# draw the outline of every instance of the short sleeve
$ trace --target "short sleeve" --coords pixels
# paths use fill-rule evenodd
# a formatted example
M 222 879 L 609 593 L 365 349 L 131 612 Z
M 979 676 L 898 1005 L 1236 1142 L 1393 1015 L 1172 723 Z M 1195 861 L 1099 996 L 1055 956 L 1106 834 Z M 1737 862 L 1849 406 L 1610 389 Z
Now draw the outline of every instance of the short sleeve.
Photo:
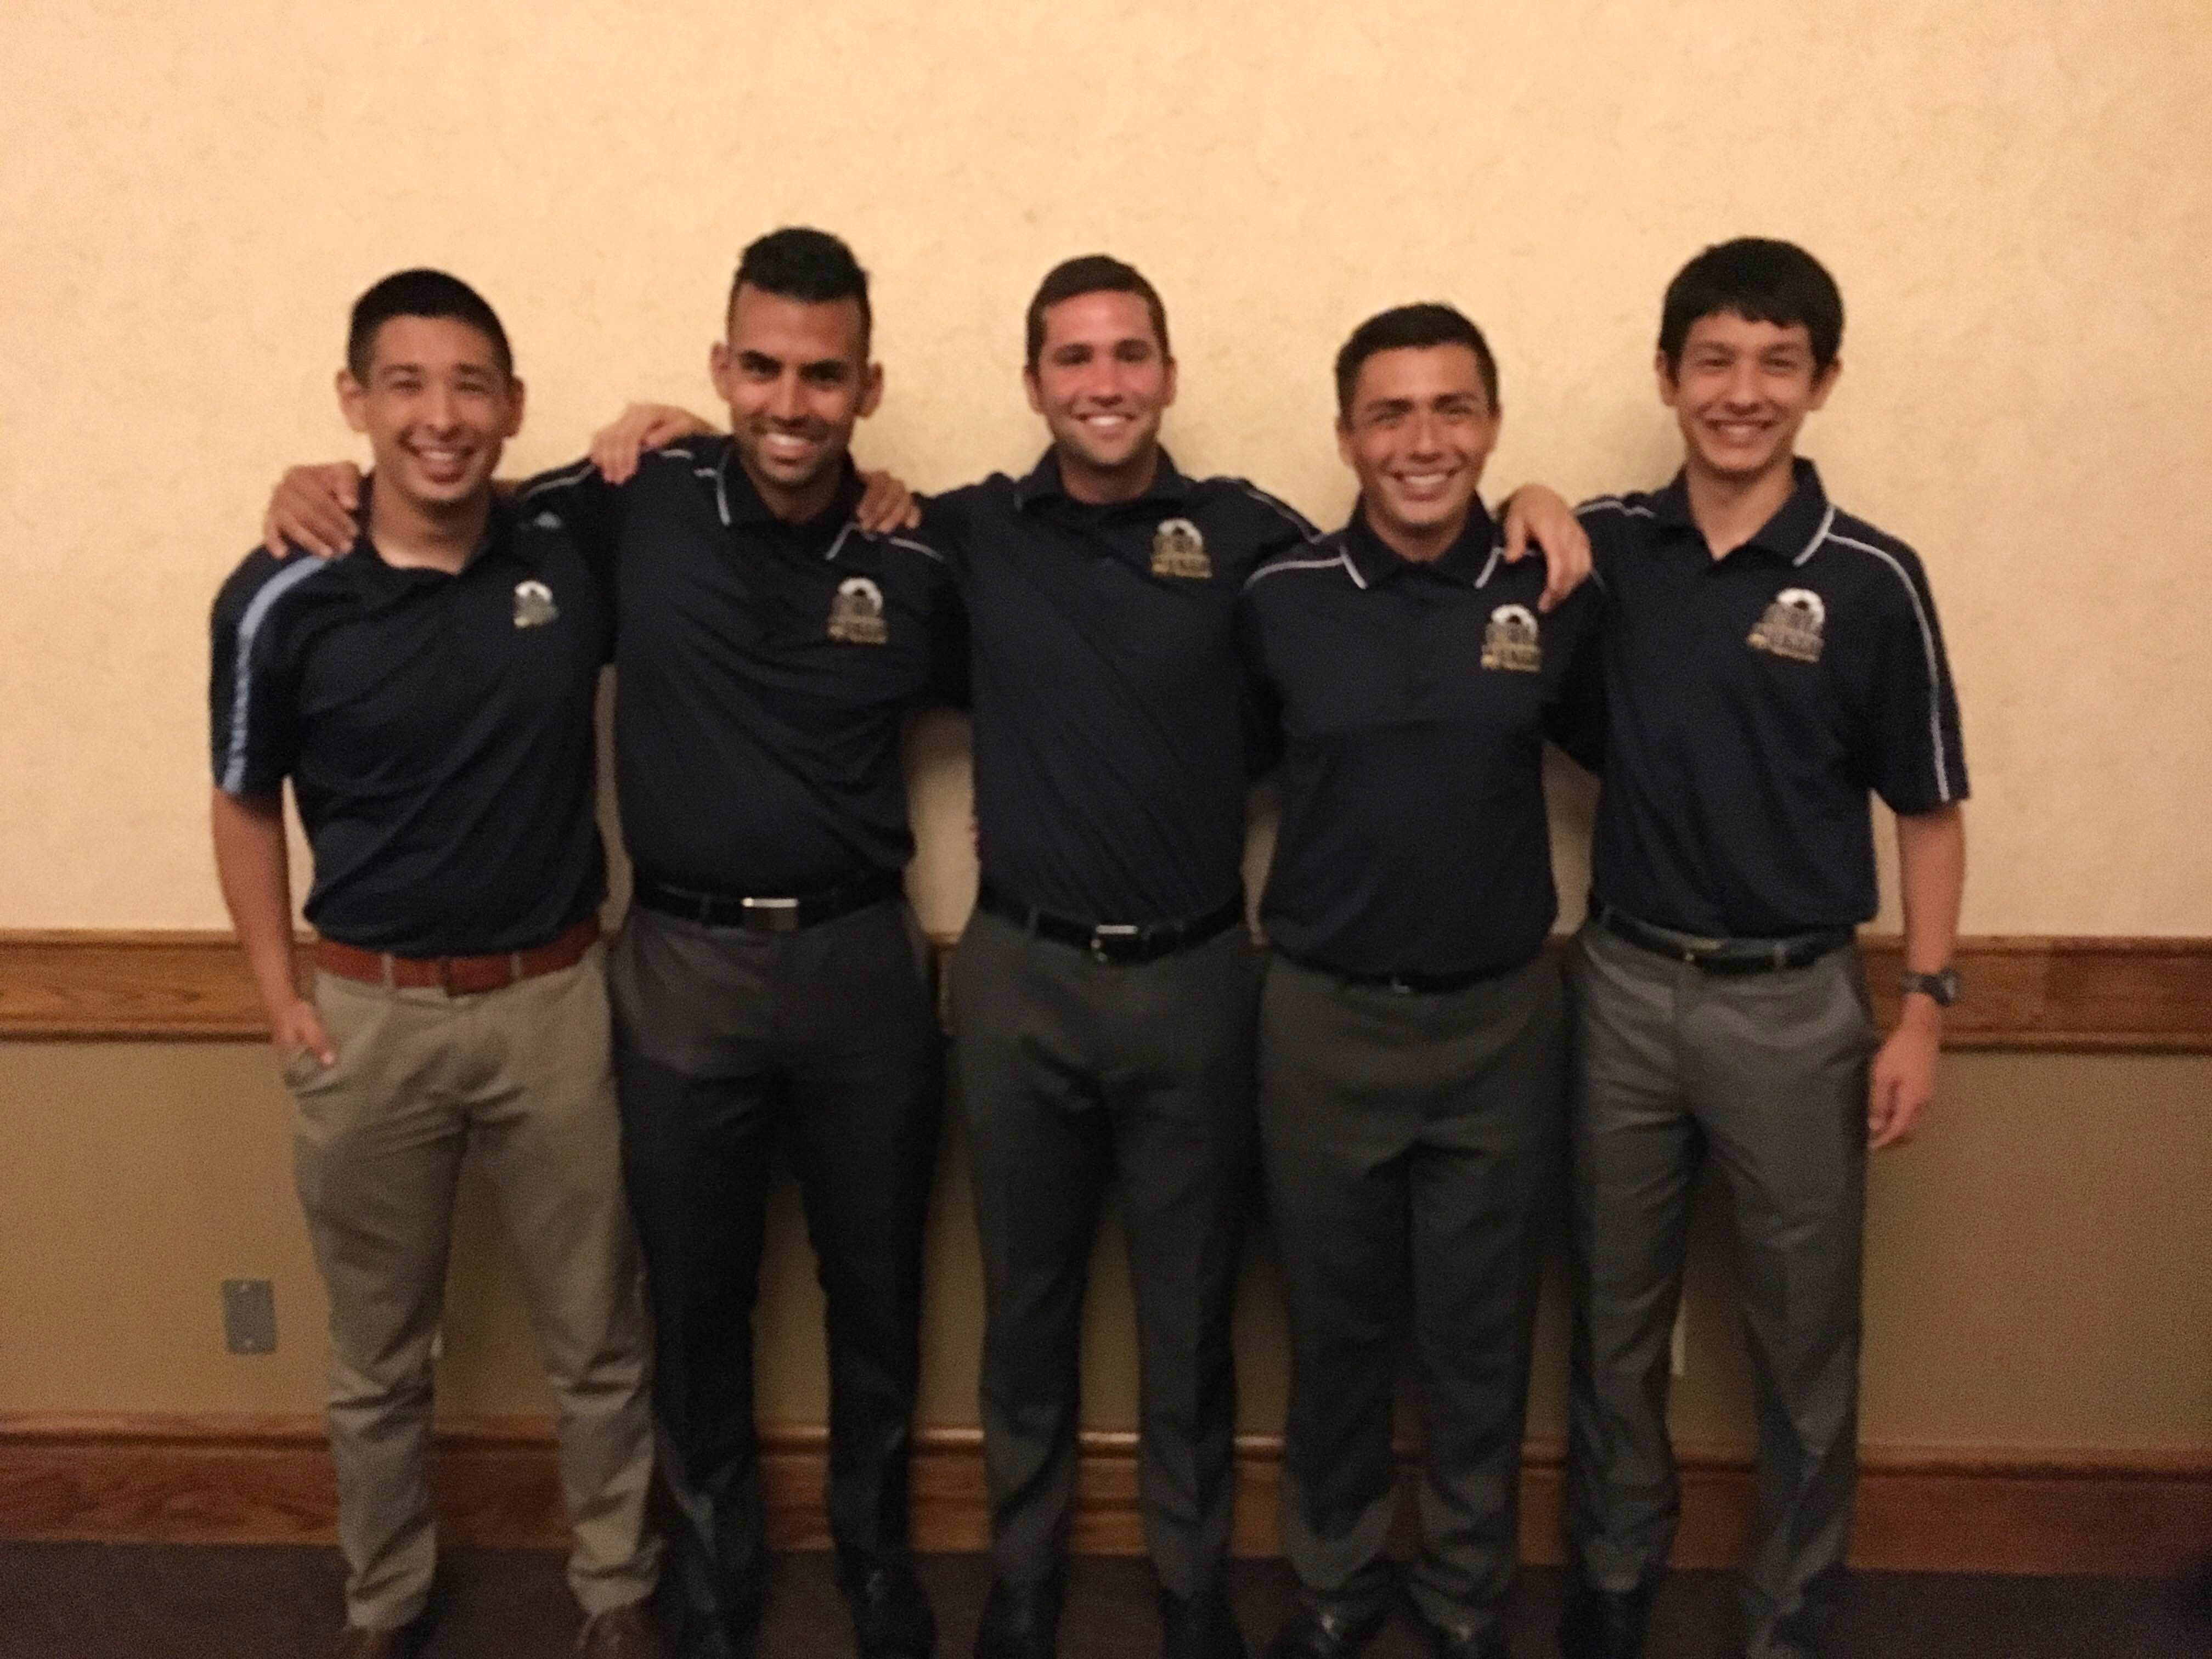
M 537 476 L 523 483 L 515 498 L 515 511 L 526 520 L 550 517 L 567 533 L 605 595 L 613 595 L 615 568 L 623 527 L 627 488 L 610 483 L 587 459 Z
M 215 603 L 210 624 L 210 705 L 212 767 L 216 786 L 232 797 L 276 794 L 296 761 L 298 730 L 295 677 L 282 648 L 279 603 L 288 591 L 319 573 L 319 562 L 301 555 L 280 566 L 264 554 L 256 554 L 227 583 Z
M 1875 680 L 1866 702 L 1870 714 L 1863 772 L 1873 787 L 1893 811 L 1908 816 L 1931 811 L 1967 798 L 1968 786 L 1957 701 L 1933 599 L 1919 562 L 1909 550 L 1876 552 L 1893 581 L 1881 585 L 1890 599 L 1880 611 L 1881 640 L 1873 657 Z
M 1602 590 L 1591 581 L 1575 590 L 1545 621 L 1547 655 L 1559 652 L 1562 665 L 1548 692 L 1544 712 L 1545 732 L 1551 741 L 1588 772 L 1599 773 L 1603 756 L 1606 712 L 1601 635 L 1607 601 Z

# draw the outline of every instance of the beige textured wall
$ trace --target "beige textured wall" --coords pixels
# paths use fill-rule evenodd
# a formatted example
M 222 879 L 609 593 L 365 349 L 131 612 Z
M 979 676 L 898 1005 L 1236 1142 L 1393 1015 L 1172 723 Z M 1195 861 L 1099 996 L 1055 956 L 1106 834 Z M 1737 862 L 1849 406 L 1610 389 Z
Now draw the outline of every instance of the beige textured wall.
M 204 611 L 281 461 L 352 453 L 328 391 L 344 305 L 367 282 L 406 262 L 449 264 L 501 307 L 535 391 L 518 466 L 562 460 L 624 395 L 704 398 L 703 356 L 736 249 L 763 228 L 802 219 L 846 233 L 877 274 L 890 394 L 864 447 L 927 486 L 1028 461 L 1038 439 L 1015 386 L 1018 307 L 1053 259 L 1104 246 L 1145 265 L 1169 295 L 1185 377 L 1170 437 L 1187 465 L 1248 472 L 1324 519 L 1346 505 L 1328 430 L 1327 359 L 1350 325 L 1381 305 L 1441 294 L 1485 321 L 1501 350 L 1510 417 L 1492 481 L 1543 475 L 1572 493 L 1658 480 L 1671 451 L 1645 366 L 1662 283 L 1704 241 L 1750 229 L 1803 239 L 1833 264 L 1850 301 L 1849 374 L 1810 441 L 1840 499 L 1923 548 L 1953 637 L 1977 787 L 1971 932 L 2212 933 L 2201 826 L 2212 805 L 2203 712 L 2212 702 L 2202 508 L 2212 432 L 2212 38 L 2200 0 L 1560 0 L 1544 5 L 1404 0 L 1386 7 L 866 0 L 823 8 L 497 0 L 473 6 L 15 0 L 0 66 L 0 926 L 203 926 L 221 919 L 202 842 Z M 957 771 L 934 772 L 925 904 L 946 926 L 965 898 Z
M 1863 1434 L 1869 1446 L 2128 1452 L 2212 1451 L 2212 1212 L 2210 1059 L 1966 1055 L 1947 1060 L 1937 1115 L 1911 1150 L 1879 1159 L 1871 1184 Z M 323 1304 L 289 1188 L 289 1104 L 258 1045 L 15 1045 L 0 1054 L 0 1117 L 10 1134 L 0 1187 L 9 1240 L 0 1253 L 0 1412 L 313 1412 L 320 1401 Z M 502 1413 L 547 1410 L 512 1270 L 484 1193 L 466 1189 L 438 1387 L 446 1411 Z M 930 1236 L 923 1421 L 972 1425 L 981 1289 L 963 1158 L 951 1134 Z M 1674 1412 L 1685 1445 L 1748 1449 L 1748 1375 L 1728 1292 L 1725 1226 L 1709 1204 L 1693 1243 L 1686 1373 Z M 771 1422 L 822 1422 L 825 1399 L 818 1293 L 797 1206 L 787 1182 L 775 1214 L 760 1311 L 761 1415 Z M 1133 1427 L 1135 1389 L 1130 1303 L 1118 1237 L 1102 1241 L 1085 1353 L 1086 1419 L 1097 1427 Z M 1280 1298 L 1264 1234 L 1256 1243 L 1237 1317 L 1242 1419 L 1250 1431 L 1279 1432 L 1285 1382 Z M 222 1352 L 217 1285 L 225 1277 L 270 1277 L 276 1284 L 281 1340 L 276 1354 L 240 1358 Z M 1531 1432 L 1556 1436 L 1564 1427 L 1565 1331 L 1556 1282 L 1540 1331 Z

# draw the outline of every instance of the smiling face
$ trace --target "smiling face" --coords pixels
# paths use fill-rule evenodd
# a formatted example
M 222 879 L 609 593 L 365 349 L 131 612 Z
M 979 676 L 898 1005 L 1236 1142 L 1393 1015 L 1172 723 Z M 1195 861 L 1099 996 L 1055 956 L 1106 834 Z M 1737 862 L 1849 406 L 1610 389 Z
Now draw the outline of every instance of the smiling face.
M 740 283 L 732 302 L 726 340 L 714 344 L 709 359 L 713 381 L 729 408 L 733 443 L 747 476 L 772 512 L 787 521 L 800 522 L 825 510 L 835 497 L 854 424 L 876 409 L 883 389 L 881 368 L 866 362 L 867 323 L 858 300 L 844 299 L 817 302 L 791 298 Z
M 1063 486 L 1074 499 L 1097 501 L 1133 498 L 1150 483 L 1156 463 L 1161 421 L 1176 392 L 1176 367 L 1163 349 L 1145 299 L 1134 293 L 1098 290 L 1060 301 L 1042 312 L 1043 335 L 1035 365 L 1024 372 L 1030 407 L 1045 418 L 1058 457 Z
M 365 379 L 343 370 L 337 379 L 342 407 L 350 427 L 370 440 L 379 490 L 403 501 L 428 520 L 448 519 L 484 502 L 504 443 L 520 428 L 523 385 L 511 375 L 493 341 L 477 326 L 453 318 L 398 315 L 378 325 L 368 351 Z
M 1502 416 L 1487 395 L 1475 351 L 1457 343 L 1379 350 L 1362 362 L 1338 428 L 1340 453 L 1358 476 L 1366 521 L 1382 540 L 1407 559 L 1432 559 L 1448 549 L 1467 523 L 1483 470 L 1498 437 Z
M 1807 325 L 1754 322 L 1730 311 L 1702 316 L 1690 325 L 1677 362 L 1670 365 L 1663 351 L 1656 362 L 1661 398 L 1674 412 L 1685 439 L 1686 465 L 1716 478 L 1742 486 L 1790 466 L 1796 438 L 1807 416 L 1824 404 L 1842 367 L 1837 361 L 1818 369 Z

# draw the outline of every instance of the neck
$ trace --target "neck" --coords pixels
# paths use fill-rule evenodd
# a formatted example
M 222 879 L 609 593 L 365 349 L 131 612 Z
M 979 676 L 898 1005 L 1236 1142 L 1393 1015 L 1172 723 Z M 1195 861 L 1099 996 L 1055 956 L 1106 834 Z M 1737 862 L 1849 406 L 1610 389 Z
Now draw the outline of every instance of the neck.
M 431 568 L 456 573 L 482 540 L 491 511 L 494 495 L 489 488 L 451 507 L 428 506 L 409 500 L 397 491 L 370 489 L 368 523 L 369 538 L 386 562 L 398 568 Z
M 1787 455 L 1755 474 L 1740 477 L 1715 473 L 1692 458 L 1686 461 L 1686 480 L 1691 514 L 1715 558 L 1722 557 L 1750 540 L 1788 501 L 1795 489 L 1793 459 Z
M 1464 531 L 1471 514 L 1471 508 L 1464 507 L 1450 519 L 1437 526 L 1412 527 L 1381 522 L 1362 502 L 1362 517 L 1376 537 L 1402 558 L 1413 562 L 1431 562 L 1441 557 L 1456 541 Z
M 739 459 L 750 483 L 772 515 L 783 523 L 795 525 L 807 523 L 830 510 L 844 481 L 844 466 L 842 456 L 836 465 L 824 469 L 821 475 L 797 486 L 781 484 L 760 476 L 740 453 Z
M 1062 489 L 1071 499 L 1088 504 L 1101 505 L 1138 499 L 1151 489 L 1158 472 L 1161 450 L 1155 445 L 1139 453 L 1118 468 L 1096 468 L 1063 449 L 1054 449 Z

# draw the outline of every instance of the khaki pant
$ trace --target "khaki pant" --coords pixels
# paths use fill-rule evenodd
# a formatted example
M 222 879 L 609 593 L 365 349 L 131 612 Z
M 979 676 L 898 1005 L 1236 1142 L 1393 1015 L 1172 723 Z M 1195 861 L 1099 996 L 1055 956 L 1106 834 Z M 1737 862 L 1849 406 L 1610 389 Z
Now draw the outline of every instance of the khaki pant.
M 597 946 L 576 966 L 487 994 L 449 997 L 439 989 L 388 989 L 322 974 L 314 996 L 338 1059 L 325 1069 L 309 1054 L 289 1059 L 284 1077 L 298 1103 L 295 1159 L 298 1190 L 329 1300 L 332 1364 L 327 1425 L 337 1478 L 349 1621 L 370 1629 L 403 1625 L 422 1609 L 430 1592 L 436 1547 L 427 1466 L 432 1425 L 432 1346 L 441 1318 L 456 1184 L 465 1154 L 488 1176 L 522 1273 L 532 1323 L 556 1400 L 561 1475 L 574 1534 L 568 1580 L 589 1613 L 636 1601 L 653 1588 L 658 1547 L 643 1531 L 652 1451 L 635 1249 L 622 1194 L 603 951 Z

